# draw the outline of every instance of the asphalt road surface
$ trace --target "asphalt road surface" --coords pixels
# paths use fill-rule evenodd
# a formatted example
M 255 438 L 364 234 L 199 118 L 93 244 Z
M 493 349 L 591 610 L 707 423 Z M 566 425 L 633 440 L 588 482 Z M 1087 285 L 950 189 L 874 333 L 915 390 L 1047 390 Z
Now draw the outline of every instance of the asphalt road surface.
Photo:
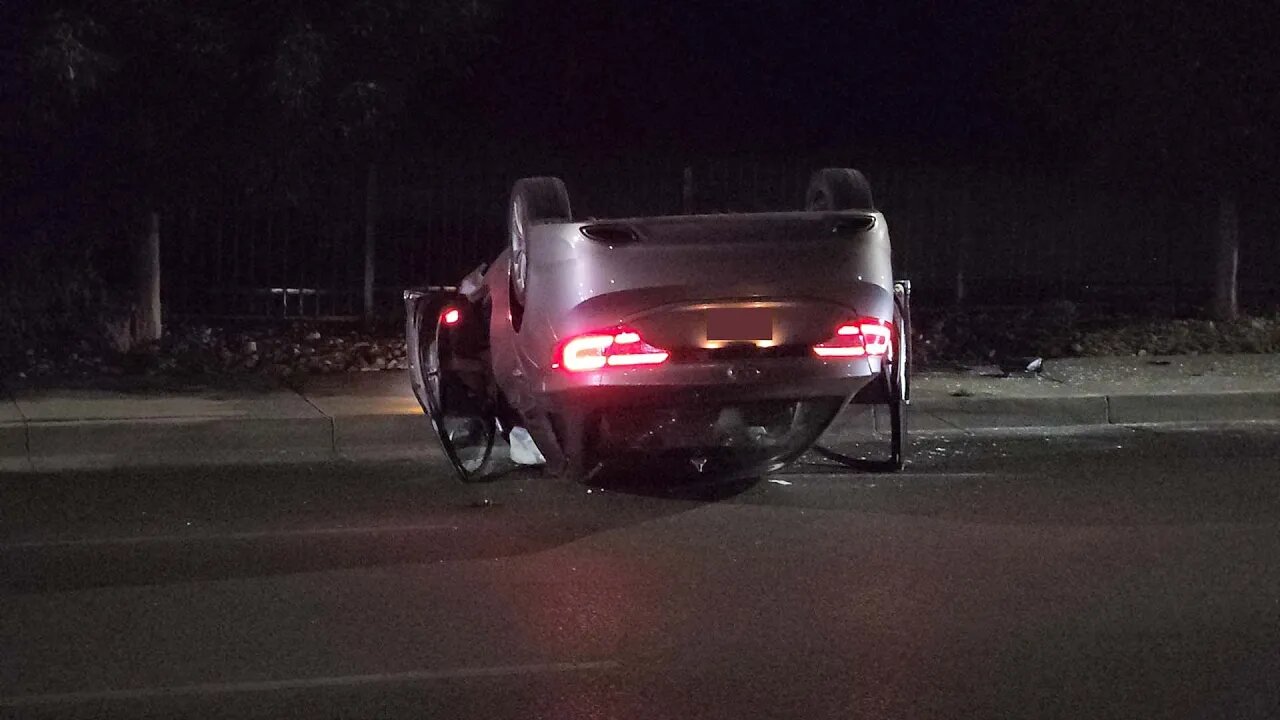
M 910 471 L 897 475 L 857 473 L 813 461 L 755 484 L 669 487 L 659 479 L 602 490 L 519 473 L 482 487 L 458 487 L 440 467 L 408 462 L 0 476 L 0 715 L 11 717 L 727 718 L 1110 717 L 1265 718 L 1280 712 L 1280 430 L 1236 426 L 1194 430 L 1113 429 L 1102 433 L 919 439 Z

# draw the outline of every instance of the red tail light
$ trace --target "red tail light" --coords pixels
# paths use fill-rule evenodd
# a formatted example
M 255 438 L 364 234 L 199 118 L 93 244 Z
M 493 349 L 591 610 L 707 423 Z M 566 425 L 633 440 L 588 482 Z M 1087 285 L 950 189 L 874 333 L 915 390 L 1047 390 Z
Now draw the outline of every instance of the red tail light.
M 444 310 L 441 315 L 442 322 L 446 325 L 454 325 L 458 323 L 460 319 L 460 310 L 451 307 Z
M 829 340 L 814 347 L 814 351 L 818 356 L 826 358 L 846 358 L 872 356 L 884 356 L 889 352 L 894 328 L 890 322 L 868 317 L 864 317 L 852 322 L 843 324 L 837 328 L 835 335 Z
M 580 335 L 569 339 L 561 344 L 556 352 L 553 367 L 562 368 L 571 372 L 586 372 L 606 367 L 656 365 L 665 362 L 670 354 L 644 341 L 638 333 L 627 328 L 618 328 L 613 330 Z

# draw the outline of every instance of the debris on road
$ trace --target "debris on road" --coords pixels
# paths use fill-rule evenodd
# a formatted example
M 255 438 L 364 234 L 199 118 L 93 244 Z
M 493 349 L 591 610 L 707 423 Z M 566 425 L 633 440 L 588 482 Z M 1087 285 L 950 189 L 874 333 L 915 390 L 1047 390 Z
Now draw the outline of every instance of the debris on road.
M 518 465 L 534 466 L 546 464 L 546 459 L 538 448 L 528 430 L 523 427 L 518 426 L 511 429 L 509 438 L 510 448 L 510 459 Z

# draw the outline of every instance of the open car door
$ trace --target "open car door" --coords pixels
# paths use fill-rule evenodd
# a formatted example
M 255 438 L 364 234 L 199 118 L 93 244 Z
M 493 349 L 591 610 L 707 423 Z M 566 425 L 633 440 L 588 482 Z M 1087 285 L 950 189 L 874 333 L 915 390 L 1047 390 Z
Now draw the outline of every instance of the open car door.
M 494 473 L 493 449 L 498 431 L 495 394 L 487 354 L 487 320 L 480 305 L 472 303 L 453 288 L 427 288 L 406 291 L 407 333 L 411 383 L 418 400 L 431 421 L 444 453 L 460 479 L 466 482 L 480 481 Z

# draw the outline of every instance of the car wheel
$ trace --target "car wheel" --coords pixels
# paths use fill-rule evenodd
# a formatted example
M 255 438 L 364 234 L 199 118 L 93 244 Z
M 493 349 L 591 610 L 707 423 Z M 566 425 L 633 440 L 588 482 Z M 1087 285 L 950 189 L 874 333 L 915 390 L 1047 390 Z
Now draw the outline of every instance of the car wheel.
M 811 177 L 805 200 L 805 209 L 811 211 L 874 210 L 874 204 L 870 185 L 866 178 L 860 171 L 850 168 L 827 168 L 815 172 Z
M 528 291 L 530 252 L 528 241 L 528 232 L 533 225 L 548 222 L 569 222 L 572 218 L 570 203 L 566 186 L 558 177 L 531 177 L 518 180 L 513 187 L 509 207 L 510 292 L 514 323 L 519 330 L 518 313 L 522 314 Z

